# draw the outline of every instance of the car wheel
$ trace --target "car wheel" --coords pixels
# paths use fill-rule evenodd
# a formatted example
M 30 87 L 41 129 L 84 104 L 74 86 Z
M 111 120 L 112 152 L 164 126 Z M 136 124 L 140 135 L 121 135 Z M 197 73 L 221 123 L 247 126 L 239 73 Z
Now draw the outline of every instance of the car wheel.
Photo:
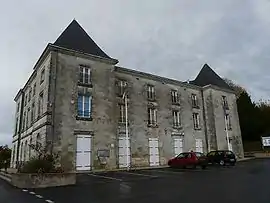
M 225 164 L 226 163 L 222 160 L 220 160 L 219 164 L 220 166 L 224 166 Z
M 206 169 L 206 165 L 202 165 L 201 167 L 202 169 Z

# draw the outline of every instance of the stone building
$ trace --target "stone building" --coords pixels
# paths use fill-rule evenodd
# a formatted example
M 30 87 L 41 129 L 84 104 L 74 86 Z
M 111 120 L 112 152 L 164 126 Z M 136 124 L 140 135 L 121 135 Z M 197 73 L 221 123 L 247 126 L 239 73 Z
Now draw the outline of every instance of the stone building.
M 118 60 L 112 58 L 102 51 L 74 19 L 53 44 L 49 43 L 34 66 L 32 74 L 24 86 L 15 97 L 16 107 L 16 124 L 13 140 L 11 167 L 16 167 L 16 163 L 28 161 L 35 153 L 28 145 L 38 143 L 50 146 L 51 151 L 61 155 L 59 163 L 66 170 L 89 170 L 101 168 L 112 168 L 165 165 L 168 159 L 183 151 L 193 150 L 205 153 L 215 149 L 232 149 L 239 157 L 243 157 L 243 149 L 236 102 L 236 96 L 227 84 L 206 64 L 202 69 L 195 80 L 188 82 L 183 82 L 117 66 Z

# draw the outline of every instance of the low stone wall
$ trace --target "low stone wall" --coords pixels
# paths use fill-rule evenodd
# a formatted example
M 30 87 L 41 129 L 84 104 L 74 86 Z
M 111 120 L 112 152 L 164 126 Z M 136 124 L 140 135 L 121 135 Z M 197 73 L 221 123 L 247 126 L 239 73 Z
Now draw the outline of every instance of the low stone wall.
M 39 188 L 54 187 L 59 186 L 72 185 L 76 184 L 76 174 L 74 173 L 61 173 L 57 174 L 57 173 L 37 174 L 16 173 L 11 174 L 11 184 L 19 188 Z

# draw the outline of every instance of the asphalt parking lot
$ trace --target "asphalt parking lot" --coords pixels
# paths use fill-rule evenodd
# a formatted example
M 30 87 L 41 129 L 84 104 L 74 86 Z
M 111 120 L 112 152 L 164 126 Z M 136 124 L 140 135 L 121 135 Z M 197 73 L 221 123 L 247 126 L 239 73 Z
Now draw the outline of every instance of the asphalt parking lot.
M 270 195 L 268 186 L 270 179 L 270 159 L 257 159 L 238 163 L 235 167 L 213 168 L 207 168 L 206 170 L 198 169 L 172 169 L 166 168 L 142 170 L 119 171 L 115 172 L 99 173 L 78 174 L 77 183 L 75 186 L 62 187 L 31 190 L 36 194 L 40 195 L 46 199 L 50 199 L 53 203 L 73 203 L 75 202 L 82 203 L 127 202 L 138 202 L 142 203 L 147 202 L 178 202 L 191 203 L 198 202 L 219 203 L 228 202 L 232 203 L 236 202 L 251 203 L 257 202 L 262 203 L 270 203 Z

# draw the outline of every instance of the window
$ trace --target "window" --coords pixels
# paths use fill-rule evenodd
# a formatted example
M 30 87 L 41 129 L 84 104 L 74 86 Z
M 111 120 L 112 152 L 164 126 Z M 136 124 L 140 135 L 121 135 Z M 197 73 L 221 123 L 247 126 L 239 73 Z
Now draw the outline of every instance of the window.
M 119 96 L 123 96 L 123 95 L 126 90 L 127 86 L 127 82 L 122 80 L 118 81 L 118 92 Z
M 17 112 L 19 112 L 20 106 L 20 102 L 18 102 L 17 107 Z
M 156 125 L 157 123 L 157 109 L 153 108 L 148 108 L 148 124 L 151 125 Z
M 35 104 L 33 101 L 32 105 L 31 114 L 31 123 L 33 123 L 35 119 Z
M 232 128 L 230 115 L 228 114 L 226 114 L 225 117 L 226 126 L 227 130 L 231 130 Z
M 24 147 L 24 145 L 22 141 L 20 148 L 21 146 L 20 153 L 20 161 L 23 161 L 23 157 Z
M 30 102 L 32 93 L 32 89 L 30 88 L 29 92 L 28 101 L 29 102 Z
M 24 151 L 24 161 L 28 160 L 26 159 L 27 157 L 28 146 L 28 142 L 26 141 L 25 140 Z
M 229 109 L 228 102 L 227 101 L 227 97 L 226 96 L 222 96 L 222 100 L 223 106 L 225 109 Z
M 181 125 L 180 115 L 180 111 L 174 110 L 172 111 L 173 117 L 173 126 L 176 127 L 180 127 Z
M 25 99 L 24 106 L 28 105 L 27 104 L 27 95 L 25 95 Z
M 30 108 L 28 108 L 26 116 L 26 130 L 29 126 L 30 112 Z
M 92 97 L 89 95 L 78 95 L 78 116 L 80 117 L 87 118 L 91 118 L 91 109 Z
M 33 88 L 33 97 L 36 93 L 36 83 L 34 83 Z
M 193 113 L 193 117 L 194 129 L 200 129 L 200 121 L 199 114 L 197 113 Z
M 23 117 L 22 130 L 23 132 L 25 128 L 25 124 L 26 112 L 24 112 Z
M 43 94 L 42 92 L 39 96 L 39 100 L 38 103 L 39 101 L 38 106 L 38 116 L 41 116 L 43 113 Z
M 176 90 L 172 90 L 171 93 L 171 95 L 172 103 L 175 104 L 179 103 L 179 99 L 178 92 Z
M 79 77 L 79 83 L 84 84 L 91 84 L 91 72 L 90 68 L 80 66 Z
M 44 82 L 45 78 L 45 70 L 44 68 L 41 72 L 40 80 L 40 84 L 42 84 Z
M 126 120 L 125 109 L 125 105 L 120 104 L 119 107 L 120 113 L 119 122 L 121 123 L 125 123 L 126 122 L 125 118 Z
M 192 107 L 197 108 L 198 108 L 198 102 L 197 95 L 196 94 L 192 94 L 191 96 L 192 100 Z
M 150 85 L 148 85 L 147 88 L 147 98 L 150 100 L 155 100 L 155 91 L 154 86 Z
M 31 136 L 29 143 L 29 149 L 28 147 L 29 153 L 29 160 L 31 157 L 32 148 L 33 140 Z

